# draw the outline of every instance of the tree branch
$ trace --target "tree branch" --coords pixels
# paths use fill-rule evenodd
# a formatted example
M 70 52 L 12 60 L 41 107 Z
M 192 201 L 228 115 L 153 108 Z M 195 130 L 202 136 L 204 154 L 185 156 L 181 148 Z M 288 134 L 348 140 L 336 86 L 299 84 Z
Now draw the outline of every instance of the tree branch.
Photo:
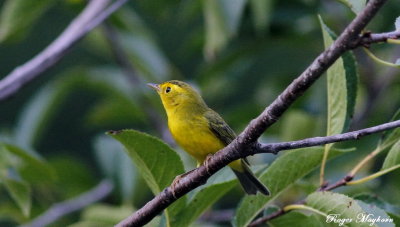
M 76 197 L 54 205 L 48 210 L 41 215 L 35 218 L 32 222 L 23 225 L 20 227 L 41 227 L 46 226 L 54 222 L 60 218 L 66 215 L 79 210 L 102 199 L 108 195 L 112 191 L 113 187 L 112 183 L 108 180 L 104 180 L 97 185 L 97 186 L 90 190 Z
M 354 179 L 355 174 L 359 168 L 376 155 L 381 151 L 386 148 L 377 148 L 358 163 L 354 169 L 341 179 L 334 183 L 329 185 L 329 184 L 324 185 L 319 188 L 318 191 L 330 191 L 339 187 L 346 185 Z M 346 137 L 349 138 L 358 138 L 362 135 L 372 134 L 377 132 L 391 129 L 394 127 L 400 127 L 400 120 L 388 123 L 369 128 L 352 132 L 342 134 L 333 136 L 325 137 L 327 140 L 335 140 L 333 137 L 337 139 Z M 277 211 L 267 216 L 259 218 L 251 223 L 248 227 L 254 227 L 262 224 L 273 219 L 285 214 L 285 213 L 290 212 L 281 208 Z M 324 138 L 324 137 L 320 138 L 313 138 L 302 140 L 303 142 L 298 141 L 293 143 L 301 142 L 298 144 L 311 142 L 312 145 L 314 139 L 314 143 L 315 142 Z M 303 204 L 306 202 L 303 200 L 296 203 L 297 204 Z M 343 139 L 339 141 L 344 141 Z
M 296 79 L 286 88 L 284 92 L 255 119 L 251 121 L 244 131 L 230 144 L 209 159 L 207 168 L 202 166 L 194 170 L 179 181 L 174 187 L 174 194 L 169 186 L 140 209 L 117 225 L 118 227 L 133 226 L 141 226 L 149 222 L 150 220 L 176 200 L 195 188 L 205 183 L 210 176 L 234 160 L 245 157 L 255 151 L 249 151 L 254 145 L 263 132 L 270 126 L 277 121 L 282 114 L 288 109 L 290 105 L 306 91 L 345 51 L 352 49 L 361 44 L 361 40 L 364 36 L 359 36 L 362 30 L 387 0 L 370 0 L 362 12 L 350 23 L 339 37 L 329 48 L 319 55 L 309 67 Z
M 239 157 L 231 158 L 233 160 L 260 153 L 273 153 L 275 154 L 283 150 L 288 150 L 314 146 L 350 140 L 356 140 L 362 137 L 392 129 L 400 127 L 400 120 L 395 121 L 360 130 L 345 133 L 331 136 L 310 138 L 296 141 L 276 143 L 264 144 L 259 143 L 252 149 L 248 149 L 239 154 Z M 205 177 L 206 173 L 202 172 L 208 170 L 202 166 L 192 171 L 196 174 L 191 173 L 185 176 L 182 180 L 190 183 L 191 181 L 196 184 L 200 183 L 201 184 L 206 182 L 196 179 Z M 151 202 L 155 201 L 156 205 L 162 205 L 170 200 L 177 199 L 173 197 L 170 199 L 171 188 L 169 187 L 163 191 L 160 195 L 145 205 L 145 207 Z M 353 177 L 347 175 L 336 183 L 321 189 L 323 191 L 328 191 L 344 185 L 353 179 Z M 269 216 L 262 218 L 263 222 L 284 214 L 287 212 L 279 211 Z M 128 219 L 127 219 L 116 226 L 131 226 L 142 225 L 145 223 L 132 223 L 127 221 Z M 167 201 L 160 200 L 165 196 L 169 197 Z M 174 189 L 178 188 L 182 182 L 180 181 Z M 230 159 L 226 163 L 231 163 Z M 213 158 L 218 155 L 216 153 Z
M 144 225 L 160 212 L 177 199 L 193 189 L 205 183 L 208 178 L 217 171 L 232 161 L 247 156 L 255 151 L 247 148 L 252 146 L 264 131 L 278 119 L 298 97 L 313 84 L 314 81 L 320 77 L 325 70 L 339 58 L 341 54 L 359 44 L 360 40 L 359 34 L 377 11 L 384 4 L 385 0 L 370 1 L 364 10 L 359 14 L 332 45 L 332 46 L 315 59 L 313 63 L 295 80 L 289 86 L 270 106 L 268 106 L 260 116 L 250 122 L 246 128 L 233 142 L 210 158 L 207 169 L 203 166 L 197 168 L 175 185 L 173 194 L 170 187 L 167 188 L 161 193 L 131 216 L 121 222 L 116 226 L 135 226 Z
M 400 120 L 395 121 L 379 125 L 372 127 L 359 130 L 331 136 L 321 137 L 317 137 L 300 140 L 288 142 L 275 143 L 263 144 L 258 144 L 256 149 L 253 149 L 251 155 L 259 153 L 276 153 L 283 150 L 287 150 L 314 146 L 321 145 L 338 142 L 352 140 L 356 140 L 364 136 L 381 132 L 395 128 L 400 127 Z
M 0 100 L 4 100 L 14 94 L 26 84 L 54 65 L 79 41 L 90 31 L 101 23 L 126 2 L 128 0 L 118 0 L 103 11 L 104 8 L 109 4 L 111 0 L 91 0 L 79 16 L 77 16 L 61 34 L 58 38 L 53 41 L 50 45 L 32 59 L 22 65 L 17 67 L 13 71 L 0 81 Z
M 262 224 L 266 223 L 266 222 L 281 216 L 291 211 L 285 211 L 284 209 L 280 208 L 278 211 L 274 212 L 271 214 L 267 216 L 259 218 L 254 221 L 247 226 L 250 227 L 255 227 Z
M 385 42 L 387 42 L 388 39 L 396 39 L 400 38 L 400 31 L 391 31 L 393 32 L 380 33 L 376 34 L 372 34 L 368 32 L 364 33 L 358 44 L 354 47 L 361 46 L 359 45 L 367 46 L 374 43 Z
M 330 185 L 325 185 L 319 188 L 318 191 L 330 191 L 339 187 L 340 187 L 353 183 L 362 183 L 359 181 L 364 181 L 373 179 L 387 173 L 387 172 L 392 171 L 395 169 L 399 168 L 400 165 L 397 165 L 383 171 L 382 170 L 378 172 L 367 177 L 360 179 L 362 180 L 353 181 L 354 177 L 354 175 L 352 171 L 345 176 L 341 179 L 334 183 Z M 265 223 L 271 220 L 281 216 L 291 211 L 292 210 L 287 210 L 284 208 L 280 208 L 279 210 L 267 216 L 263 217 L 261 217 L 250 223 L 248 227 L 255 227 Z M 294 204 L 306 204 L 305 200 L 302 200 Z M 366 159 L 364 159 L 358 164 L 360 165 Z

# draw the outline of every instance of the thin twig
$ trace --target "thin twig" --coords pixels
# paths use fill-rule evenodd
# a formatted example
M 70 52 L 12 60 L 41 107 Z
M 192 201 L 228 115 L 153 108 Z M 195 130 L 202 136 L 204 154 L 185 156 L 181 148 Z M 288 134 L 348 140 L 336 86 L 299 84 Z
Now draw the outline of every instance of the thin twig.
M 400 127 L 400 120 L 398 120 L 368 128 L 336 135 L 323 137 L 317 137 L 300 140 L 288 142 L 273 143 L 265 144 L 259 144 L 257 149 L 253 149 L 251 155 L 259 153 L 277 153 L 278 151 L 308 147 L 316 146 L 321 145 L 344 141 L 352 140 L 356 140 L 364 136 L 381 132 L 395 128 Z
M 247 226 L 249 227 L 253 227 L 258 226 L 265 223 L 270 220 L 274 219 L 283 215 L 291 211 L 285 211 L 284 209 L 280 208 L 278 211 L 274 212 L 271 214 L 267 216 L 259 218 L 254 221 Z
M 113 186 L 111 182 L 107 180 L 104 180 L 96 186 L 90 190 L 76 197 L 60 203 L 52 205 L 50 209 L 49 209 L 41 215 L 36 218 L 31 222 L 23 225 L 20 227 L 41 227 L 46 226 L 54 222 L 60 218 L 71 213 L 82 209 L 104 198 L 109 195 L 113 188 Z
M 357 45 L 357 46 L 361 45 L 366 46 L 368 46 L 373 43 L 386 42 L 389 40 L 387 39 L 399 39 L 400 37 L 400 31 L 398 30 L 399 31 L 394 31 L 390 32 L 373 34 L 371 33 L 364 33 L 364 34 Z
M 216 223 L 227 222 L 225 223 L 230 223 L 234 217 L 235 211 L 234 209 L 228 209 L 224 210 L 217 210 L 205 212 L 199 219 L 200 222 Z
M 141 226 L 147 223 L 163 210 L 179 198 L 195 188 L 205 183 L 210 176 L 234 160 L 245 157 L 252 153 L 251 149 L 264 131 L 279 119 L 282 114 L 289 108 L 292 103 L 296 100 L 329 68 L 344 52 L 353 48 L 360 44 L 360 34 L 362 30 L 387 0 L 370 0 L 366 6 L 346 28 L 334 43 L 329 48 L 319 55 L 309 67 L 296 79 L 288 86 L 282 94 L 255 119 L 251 121 L 244 131 L 230 144 L 209 159 L 207 167 L 202 166 L 192 171 L 174 185 L 174 192 L 169 186 L 140 209 L 117 225 L 118 227 L 133 226 Z
M 14 94 L 26 84 L 54 65 L 79 41 L 90 31 L 101 23 L 126 2 L 128 0 L 118 0 L 104 10 L 105 7 L 109 4 L 110 0 L 94 0 L 89 2 L 81 14 L 74 19 L 66 29 L 62 32 L 58 38 L 54 40 L 51 44 L 33 58 L 22 65 L 17 67 L 13 71 L 0 81 L 0 100 L 4 100 Z
M 400 164 L 393 166 L 389 168 L 382 170 L 368 176 L 364 177 L 363 178 L 352 181 L 345 183 L 348 185 L 352 185 L 361 184 L 366 182 L 377 178 L 381 176 L 397 169 L 400 168 Z
M 364 73 L 367 78 L 365 83 L 367 94 L 366 100 L 363 105 L 363 106 L 354 117 L 352 122 L 351 129 L 358 129 L 363 127 L 366 121 L 372 113 L 374 113 L 379 103 L 382 103 L 386 98 L 385 93 L 389 92 L 388 91 L 388 87 L 393 83 L 393 80 L 397 78 L 399 70 L 396 68 L 388 67 L 385 73 L 380 75 L 376 77 L 371 77 L 374 73 L 372 69 L 366 70 L 370 73 Z M 400 51 L 400 47 L 396 46 L 393 51 L 391 59 L 393 59 L 399 55 Z M 375 66 L 371 62 L 366 64 L 369 66 Z M 371 61 L 370 58 L 366 60 Z M 400 31 L 397 32 L 400 33 Z

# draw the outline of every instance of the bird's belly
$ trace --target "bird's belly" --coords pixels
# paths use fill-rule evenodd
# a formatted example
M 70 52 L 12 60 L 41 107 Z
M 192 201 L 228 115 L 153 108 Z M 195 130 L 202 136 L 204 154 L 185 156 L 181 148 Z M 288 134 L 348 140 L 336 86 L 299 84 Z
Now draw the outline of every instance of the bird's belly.
M 195 158 L 201 163 L 204 161 L 208 154 L 212 154 L 217 152 L 225 146 L 210 130 L 208 127 L 208 123 L 206 127 L 200 123 L 196 124 L 197 123 L 189 124 L 185 123 L 179 124 L 178 122 L 174 122 L 174 124 L 169 124 L 170 131 L 177 143 L 188 153 Z

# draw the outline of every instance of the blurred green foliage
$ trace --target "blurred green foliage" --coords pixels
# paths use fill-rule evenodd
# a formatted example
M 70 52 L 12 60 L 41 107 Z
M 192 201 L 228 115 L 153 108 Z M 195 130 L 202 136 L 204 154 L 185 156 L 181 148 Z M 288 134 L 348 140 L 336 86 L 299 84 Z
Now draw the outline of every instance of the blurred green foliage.
M 318 14 L 329 29 L 338 35 L 363 7 L 365 1 L 298 0 L 294 1 L 250 0 L 232 0 L 160 1 L 148 0 L 144 1 L 130 1 L 103 25 L 91 32 L 58 64 L 9 99 L 0 103 L 0 226 L 13 226 L 31 221 L 55 204 L 83 193 L 105 178 L 111 179 L 115 186 L 113 193 L 100 203 L 92 205 L 79 212 L 72 213 L 55 222 L 52 226 L 109 226 L 118 222 L 141 206 L 171 182 L 175 174 L 195 167 L 194 162 L 172 142 L 166 129 L 166 118 L 158 97 L 144 85 L 148 82 L 161 82 L 171 79 L 183 80 L 195 85 L 210 107 L 219 112 L 235 131 L 239 132 L 281 93 L 283 89 L 305 69 L 317 55 L 325 49 Z M 313 208 L 326 213 L 333 202 L 354 198 L 358 209 L 365 209 L 365 202 L 380 207 L 370 212 L 385 212 L 395 220 L 400 220 L 400 179 L 397 171 L 362 185 L 341 188 L 338 193 L 329 194 L 330 203 L 324 204 L 319 200 L 320 193 L 312 193 L 318 186 L 318 166 L 322 158 L 323 148 L 318 147 L 281 153 L 275 161 L 273 155 L 257 155 L 257 160 L 251 160 L 259 166 L 260 177 L 272 190 L 274 197 L 263 198 L 244 196 L 230 172 L 225 169 L 211 178 L 208 183 L 182 199 L 170 217 L 158 217 L 152 221 L 151 226 L 165 225 L 168 221 L 172 226 L 203 225 L 229 225 L 231 220 L 238 226 L 246 225 L 265 208 L 272 209 L 272 204 L 288 204 L 306 198 Z M 376 64 L 361 51 L 354 50 L 357 70 L 347 68 L 350 60 L 343 58 L 343 66 L 334 71 L 343 75 L 342 81 L 332 82 L 322 78 L 297 101 L 284 115 L 281 120 L 262 136 L 261 141 L 286 141 L 326 135 L 329 115 L 334 122 L 341 121 L 340 130 L 348 127 L 358 129 L 389 121 L 400 105 L 400 76 L 398 71 Z M 84 7 L 84 1 L 66 0 L 60 1 L 0 0 L 0 74 L 2 78 L 13 69 L 34 56 L 51 42 Z M 327 181 L 334 182 L 342 177 L 361 159 L 377 146 L 380 135 L 374 135 L 364 139 L 334 145 L 330 157 L 341 155 L 327 163 Z M 399 164 L 399 130 L 394 130 L 381 144 L 390 143 L 389 156 L 383 153 L 361 170 L 360 175 L 365 176 L 385 168 Z M 389 1 L 378 14 L 367 29 L 376 32 L 394 31 L 394 22 L 400 11 L 400 5 L 395 1 Z M 296 222 L 311 225 L 324 221 L 318 214 L 302 213 L 295 211 L 271 222 L 275 226 L 286 226 Z M 383 58 L 395 62 L 399 55 L 400 48 L 387 44 L 371 46 L 372 51 Z M 155 164 L 150 161 L 168 146 L 153 137 L 161 138 L 170 145 L 171 156 L 178 164 L 167 166 L 173 162 Z M 205 212 L 221 211 L 232 210 L 237 214 L 229 220 L 210 220 L 198 218 Z M 116 138 L 122 145 L 104 132 L 121 129 L 134 129 L 151 135 L 128 130 L 123 133 L 126 138 Z M 349 79 L 348 71 L 354 76 L 359 74 L 358 89 Z M 162 168 L 169 168 L 168 177 L 161 178 Z M 354 152 L 341 152 L 338 148 L 355 148 Z M 341 114 L 329 112 L 327 105 L 337 109 Z M 154 145 L 154 151 L 146 150 L 148 143 Z M 343 92 L 337 96 L 328 91 Z M 342 108 L 335 101 L 345 102 Z M 328 97 L 336 99 L 330 103 Z

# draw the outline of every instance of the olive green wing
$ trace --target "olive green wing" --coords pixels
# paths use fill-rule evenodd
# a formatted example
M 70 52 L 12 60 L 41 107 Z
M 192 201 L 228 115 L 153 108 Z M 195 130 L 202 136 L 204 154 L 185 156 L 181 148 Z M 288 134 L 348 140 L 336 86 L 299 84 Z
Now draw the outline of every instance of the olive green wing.
M 219 114 L 214 111 L 210 109 L 206 112 L 205 117 L 209 124 L 210 129 L 214 134 L 217 137 L 226 145 L 230 143 L 235 139 L 236 135 L 235 133 L 229 126 L 222 118 Z
M 223 119 L 219 114 L 214 111 L 210 109 L 206 112 L 205 117 L 209 124 L 210 129 L 214 134 L 214 135 L 218 138 L 226 145 L 230 144 L 236 137 L 235 133 Z M 244 161 L 249 165 L 247 158 L 243 158 Z

